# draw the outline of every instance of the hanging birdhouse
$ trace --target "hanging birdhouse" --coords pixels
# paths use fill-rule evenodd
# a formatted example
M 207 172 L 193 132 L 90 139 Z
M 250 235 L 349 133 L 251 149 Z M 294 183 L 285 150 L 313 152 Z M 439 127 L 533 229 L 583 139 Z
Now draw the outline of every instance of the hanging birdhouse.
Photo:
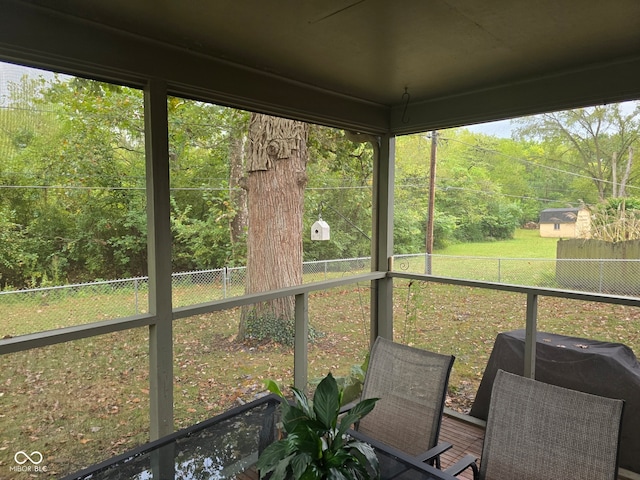
M 328 224 L 320 218 L 314 223 L 311 228 L 311 240 L 318 241 L 330 240 L 330 228 Z

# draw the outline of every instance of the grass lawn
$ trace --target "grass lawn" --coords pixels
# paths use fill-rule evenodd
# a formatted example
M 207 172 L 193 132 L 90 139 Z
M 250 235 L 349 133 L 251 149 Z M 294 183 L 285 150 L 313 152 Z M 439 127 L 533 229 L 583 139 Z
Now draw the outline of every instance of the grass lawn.
M 444 255 L 467 256 L 494 257 L 509 258 L 556 258 L 556 252 L 557 238 L 541 238 L 538 230 L 533 230 L 517 229 L 513 239 L 501 241 L 468 243 L 452 245 L 444 249 L 434 251 L 434 254 Z

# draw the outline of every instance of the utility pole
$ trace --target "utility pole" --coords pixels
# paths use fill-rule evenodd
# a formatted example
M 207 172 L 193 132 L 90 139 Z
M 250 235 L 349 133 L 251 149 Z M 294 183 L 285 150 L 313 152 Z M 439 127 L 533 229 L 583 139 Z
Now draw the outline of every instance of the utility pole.
M 434 210 L 435 204 L 435 189 L 436 167 L 437 132 L 435 130 L 431 132 L 431 146 L 430 169 L 429 188 L 428 211 L 427 227 L 426 238 L 427 270 L 426 274 L 432 275 L 432 267 L 431 258 L 433 247 Z

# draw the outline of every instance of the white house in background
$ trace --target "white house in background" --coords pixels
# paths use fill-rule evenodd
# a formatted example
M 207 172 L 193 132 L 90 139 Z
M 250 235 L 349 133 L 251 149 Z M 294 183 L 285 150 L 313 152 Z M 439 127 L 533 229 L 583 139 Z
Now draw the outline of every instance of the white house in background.
M 590 238 L 590 225 L 591 219 L 589 210 L 585 208 L 552 208 L 543 210 L 540 214 L 539 227 L 541 237 L 574 238 Z

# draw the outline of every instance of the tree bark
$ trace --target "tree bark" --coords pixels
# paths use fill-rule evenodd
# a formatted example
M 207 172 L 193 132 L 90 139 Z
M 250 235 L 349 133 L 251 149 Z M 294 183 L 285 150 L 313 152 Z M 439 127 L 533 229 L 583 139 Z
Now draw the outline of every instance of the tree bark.
M 630 174 L 633 162 L 633 147 L 628 147 L 628 159 L 626 165 L 625 171 L 618 190 L 618 197 L 626 197 L 626 186 L 629 179 Z
M 617 163 L 617 152 L 614 151 L 612 155 L 611 165 L 612 181 L 612 197 L 614 198 L 618 197 L 617 168 L 618 168 Z
M 249 130 L 249 141 L 246 184 L 248 205 L 247 271 L 246 294 L 302 284 L 302 241 L 304 188 L 307 180 L 306 174 L 308 125 L 300 122 L 258 114 L 252 114 Z M 294 319 L 294 297 L 289 297 L 254 305 L 243 309 L 238 336 L 238 340 L 245 340 L 251 332 L 247 332 L 247 321 L 250 315 L 258 322 L 265 320 L 281 322 L 285 326 Z

